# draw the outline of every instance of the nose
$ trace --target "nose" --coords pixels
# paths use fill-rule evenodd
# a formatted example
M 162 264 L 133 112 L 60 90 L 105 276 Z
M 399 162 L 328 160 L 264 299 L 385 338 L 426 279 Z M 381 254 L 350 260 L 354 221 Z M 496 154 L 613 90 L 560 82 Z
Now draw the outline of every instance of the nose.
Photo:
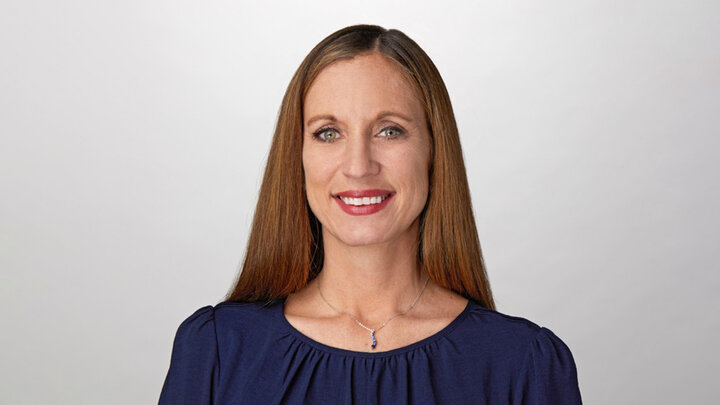
M 350 136 L 345 144 L 345 148 L 344 152 L 342 170 L 345 175 L 350 178 L 362 178 L 378 174 L 380 166 L 375 158 L 372 145 L 368 137 L 362 136 Z

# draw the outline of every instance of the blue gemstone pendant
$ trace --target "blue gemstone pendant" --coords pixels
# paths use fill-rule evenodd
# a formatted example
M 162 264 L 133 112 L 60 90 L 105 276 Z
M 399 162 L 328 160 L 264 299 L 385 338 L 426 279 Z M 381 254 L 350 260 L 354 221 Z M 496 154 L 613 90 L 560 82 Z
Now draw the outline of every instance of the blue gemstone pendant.
M 377 343 L 374 335 L 375 331 L 375 329 L 372 329 L 371 332 L 371 337 L 372 341 L 371 348 L 373 349 L 375 348 Z

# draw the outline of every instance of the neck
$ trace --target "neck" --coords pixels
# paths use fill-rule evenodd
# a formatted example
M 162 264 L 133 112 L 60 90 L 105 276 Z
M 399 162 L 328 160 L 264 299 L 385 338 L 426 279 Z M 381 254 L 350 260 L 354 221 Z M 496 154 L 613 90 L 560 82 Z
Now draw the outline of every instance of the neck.
M 349 246 L 323 232 L 324 258 L 324 267 L 316 279 L 325 298 L 336 310 L 348 312 L 356 317 L 373 325 L 379 324 L 392 315 L 407 310 L 421 291 L 427 276 L 421 272 L 417 256 L 417 232 L 409 232 L 401 238 L 381 244 L 361 246 Z M 329 311 L 334 311 L 328 306 Z

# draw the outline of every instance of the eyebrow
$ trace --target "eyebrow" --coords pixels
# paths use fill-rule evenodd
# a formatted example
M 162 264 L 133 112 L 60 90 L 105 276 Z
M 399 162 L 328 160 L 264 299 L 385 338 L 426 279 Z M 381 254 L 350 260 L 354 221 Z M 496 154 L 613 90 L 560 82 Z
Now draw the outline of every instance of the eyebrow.
M 406 116 L 397 112 L 389 111 L 382 111 L 376 116 L 376 121 L 389 116 L 394 116 L 402 119 L 407 122 L 412 122 L 412 120 Z M 324 115 L 318 115 L 313 117 L 308 120 L 306 125 L 309 125 L 314 122 L 318 120 L 325 119 L 337 122 L 337 118 L 329 114 Z

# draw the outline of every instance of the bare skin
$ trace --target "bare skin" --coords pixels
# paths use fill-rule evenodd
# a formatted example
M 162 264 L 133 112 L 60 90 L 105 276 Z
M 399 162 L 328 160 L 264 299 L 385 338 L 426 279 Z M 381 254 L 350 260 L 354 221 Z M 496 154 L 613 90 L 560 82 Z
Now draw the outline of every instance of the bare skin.
M 332 347 L 361 352 L 382 352 L 404 347 L 434 335 L 449 324 L 460 314 L 467 304 L 467 299 L 452 291 L 441 287 L 430 281 L 420 299 L 410 311 L 403 315 L 394 318 L 376 333 L 378 345 L 374 350 L 370 348 L 370 334 L 345 314 L 340 315 L 335 312 L 319 297 L 316 284 L 318 280 L 313 280 L 304 289 L 289 296 L 285 303 L 284 314 L 289 323 L 302 334 L 318 342 Z M 389 316 L 381 320 L 367 321 L 362 318 L 357 318 L 366 326 L 377 329 Z M 414 298 L 412 296 L 398 313 L 408 308 Z M 333 306 L 343 305 L 337 301 Z
M 430 281 L 412 310 L 393 319 L 376 333 L 378 343 L 375 349 L 370 348 L 370 334 L 347 315 L 337 313 L 318 295 L 318 281 L 326 299 L 338 310 L 350 312 L 369 328 L 378 328 L 386 320 L 397 313 L 407 310 L 421 289 L 427 276 L 422 274 L 417 260 L 419 216 L 427 200 L 429 190 L 430 136 L 422 105 L 412 85 L 405 80 L 397 66 L 377 52 L 334 63 L 323 70 L 312 84 L 304 100 L 303 163 L 309 205 L 322 225 L 325 264 L 319 276 L 303 289 L 287 297 L 283 311 L 289 323 L 309 338 L 332 347 L 363 352 L 381 352 L 406 346 L 435 334 L 457 317 L 467 305 L 467 299 Z M 370 215 L 350 215 L 341 209 L 335 194 L 344 190 L 387 189 L 395 193 L 382 210 Z M 396 115 L 380 117 L 380 112 L 393 111 Z

